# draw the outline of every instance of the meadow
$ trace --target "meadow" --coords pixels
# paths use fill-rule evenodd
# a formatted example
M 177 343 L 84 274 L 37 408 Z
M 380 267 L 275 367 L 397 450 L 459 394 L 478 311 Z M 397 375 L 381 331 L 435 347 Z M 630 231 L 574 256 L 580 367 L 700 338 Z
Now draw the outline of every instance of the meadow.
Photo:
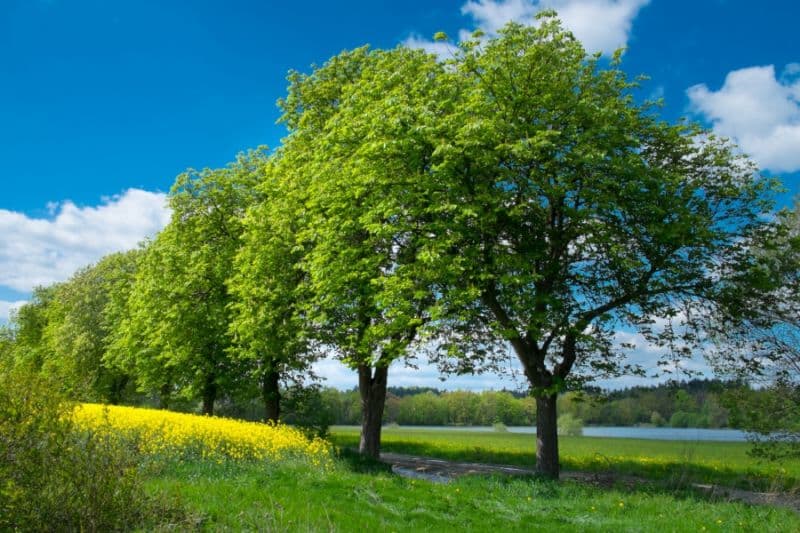
M 331 439 L 336 449 L 319 440 L 308 441 L 292 428 L 141 409 L 85 405 L 77 410 L 78 423 L 91 430 L 147 435 L 143 442 L 155 442 L 145 472 L 144 488 L 148 495 L 180 506 L 183 512 L 159 525 L 164 530 L 352 531 L 357 530 L 416 531 L 497 530 L 508 531 L 552 530 L 559 531 L 727 531 L 783 531 L 800 529 L 800 516 L 786 509 L 709 500 L 678 486 L 599 487 L 571 481 L 556 483 L 531 477 L 465 476 L 444 484 L 396 476 L 386 464 L 367 461 L 348 450 L 358 436 L 352 429 L 335 428 Z M 385 449 L 458 459 L 530 464 L 533 438 L 529 435 L 452 433 L 387 428 L 384 435 Z M 605 452 L 606 467 L 627 469 L 626 464 L 670 464 L 687 458 L 667 443 L 565 437 L 563 449 L 568 467 L 600 467 L 599 451 Z M 729 461 L 733 470 L 748 473 L 750 468 L 769 470 L 750 461 L 742 445 L 694 443 L 690 463 L 710 470 Z M 261 448 L 253 448 L 252 431 L 260 431 Z M 660 471 L 640 466 L 638 473 L 653 474 Z M 798 465 L 789 465 L 792 473 Z
M 562 469 L 569 470 L 637 476 L 679 488 L 691 483 L 714 484 L 753 490 L 797 491 L 800 486 L 800 461 L 773 462 L 756 459 L 748 455 L 749 444 L 740 442 L 704 442 L 561 436 L 559 440 Z M 531 467 L 535 464 L 535 436 L 503 432 L 447 431 L 386 427 L 382 435 L 382 450 L 458 461 L 503 464 Z M 339 447 L 356 447 L 358 442 L 358 428 L 337 426 L 332 431 L 331 441 Z

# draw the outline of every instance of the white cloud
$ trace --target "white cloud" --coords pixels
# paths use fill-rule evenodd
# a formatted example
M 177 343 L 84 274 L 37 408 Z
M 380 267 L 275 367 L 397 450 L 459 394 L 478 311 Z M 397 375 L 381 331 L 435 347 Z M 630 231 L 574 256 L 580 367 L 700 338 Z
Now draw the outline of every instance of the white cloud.
M 657 365 L 658 361 L 666 357 L 668 349 L 650 343 L 641 333 L 631 331 L 617 330 L 614 335 L 615 345 L 631 345 L 635 347 L 626 353 L 625 364 L 638 365 L 646 371 L 647 377 L 627 375 L 612 378 L 595 380 L 592 384 L 605 389 L 617 389 L 636 386 L 651 386 L 657 383 L 661 383 L 674 379 L 680 380 L 691 379 L 687 373 L 691 373 L 692 377 L 707 378 L 712 378 L 714 374 L 713 370 L 700 353 L 693 353 L 692 357 L 682 359 L 676 364 L 670 363 L 664 366 Z M 656 318 L 653 327 L 656 332 L 663 329 L 667 323 L 666 319 Z M 673 321 L 676 327 L 680 328 L 681 316 L 680 313 Z
M 472 20 L 476 29 L 480 29 L 489 34 L 494 34 L 508 22 L 513 21 L 526 25 L 534 25 L 536 14 L 545 9 L 555 9 L 566 28 L 574 33 L 589 51 L 601 51 L 608 55 L 620 47 L 626 47 L 629 39 L 633 20 L 641 9 L 648 4 L 648 0 L 470 0 L 461 7 L 462 14 L 469 16 Z M 436 43 L 415 37 L 411 37 L 404 42 L 406 46 L 422 48 L 440 55 L 445 50 Z M 459 35 L 462 40 L 472 33 L 466 30 L 460 30 Z
M 0 324 L 7 323 L 10 317 L 11 312 L 14 311 L 26 303 L 27 302 L 23 300 L 19 301 L 6 301 L 0 300 Z
M 694 109 L 712 123 L 716 134 L 734 139 L 745 152 L 752 157 L 764 168 L 779 172 L 792 172 L 800 170 L 800 75 L 800 64 L 789 64 L 779 80 L 774 65 L 751 67 L 733 71 L 728 74 L 722 87 L 717 91 L 710 90 L 705 84 L 695 85 L 686 91 Z
M 647 371 L 647 377 L 624 375 L 618 377 L 594 380 L 591 384 L 606 389 L 612 390 L 641 385 L 648 386 L 674 379 L 687 379 L 686 371 L 711 379 L 715 373 L 699 353 L 690 358 L 684 359 L 676 366 L 659 367 L 656 363 L 666 355 L 666 349 L 649 343 L 639 332 L 620 330 L 614 334 L 614 345 L 633 345 L 634 348 L 626 352 L 625 363 L 639 365 Z M 390 368 L 388 380 L 389 386 L 430 387 L 442 390 L 525 390 L 528 386 L 522 367 L 515 355 L 510 352 L 502 373 L 486 373 L 478 375 L 451 375 L 442 380 L 442 376 L 434 365 L 418 362 L 416 368 L 406 366 L 397 360 Z M 352 389 L 357 386 L 358 380 L 356 372 L 348 368 L 333 357 L 328 357 L 317 362 L 313 368 L 315 374 L 326 379 L 322 384 L 344 390 Z M 656 320 L 654 326 L 656 330 L 664 327 L 666 320 Z M 679 324 L 680 316 L 674 322 Z
M 22 213 L 0 209 L 0 285 L 22 292 L 27 292 L 37 285 L 45 285 L 66 279 L 79 268 L 96 261 L 106 254 L 133 248 L 146 237 L 154 235 L 169 222 L 170 212 L 166 209 L 166 195 L 135 189 L 130 189 L 119 195 L 104 199 L 101 205 L 94 207 L 79 207 L 69 201 L 47 205 L 54 217 L 50 219 L 31 218 Z
M 449 43 L 440 41 L 431 41 L 413 33 L 403 43 L 403 45 L 409 48 L 422 49 L 429 53 L 435 54 L 441 58 L 448 58 L 452 57 L 456 49 L 456 47 Z

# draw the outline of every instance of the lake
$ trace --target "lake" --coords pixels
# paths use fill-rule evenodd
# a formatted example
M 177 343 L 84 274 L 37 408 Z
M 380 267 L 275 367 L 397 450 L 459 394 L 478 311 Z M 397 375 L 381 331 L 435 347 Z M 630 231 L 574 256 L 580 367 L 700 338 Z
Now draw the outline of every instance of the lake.
M 598 427 L 586 426 L 583 430 L 583 435 L 589 437 L 602 437 L 682 441 L 716 441 L 739 442 L 746 441 L 747 434 L 743 431 L 734 429 L 673 428 L 669 427 Z M 433 430 L 454 431 L 493 432 L 494 428 L 490 426 L 399 426 L 397 430 Z M 535 434 L 535 427 L 529 426 L 509 426 L 508 431 L 512 433 Z

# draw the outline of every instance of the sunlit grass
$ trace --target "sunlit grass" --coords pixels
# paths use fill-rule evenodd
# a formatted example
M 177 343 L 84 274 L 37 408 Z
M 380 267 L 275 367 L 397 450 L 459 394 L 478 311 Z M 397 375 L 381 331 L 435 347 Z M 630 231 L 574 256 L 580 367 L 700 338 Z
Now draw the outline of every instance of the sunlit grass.
M 559 437 L 562 469 L 641 476 L 678 485 L 693 482 L 729 485 L 743 488 L 792 490 L 800 487 L 800 461 L 786 461 L 778 463 L 755 459 L 748 455 L 749 444 L 734 442 L 662 441 L 653 440 L 589 437 Z M 382 440 L 382 450 L 464 461 L 498 463 L 532 467 L 535 463 L 535 435 L 526 434 L 410 429 L 400 428 L 384 428 Z M 333 427 L 331 440 L 339 446 L 352 447 L 357 445 L 358 429 L 349 427 Z
M 465 476 L 445 485 L 400 477 L 381 470 L 363 472 L 349 468 L 345 461 L 337 461 L 333 469 L 323 472 L 292 463 L 281 463 L 261 466 L 250 463 L 218 463 L 197 461 L 178 464 L 149 481 L 151 491 L 183 501 L 191 512 L 200 517 L 205 530 L 262 531 L 456 531 L 723 531 L 781 532 L 800 530 L 800 517 L 786 509 L 709 501 L 681 491 L 630 491 L 598 488 L 574 482 L 557 483 L 535 479 L 475 476 Z

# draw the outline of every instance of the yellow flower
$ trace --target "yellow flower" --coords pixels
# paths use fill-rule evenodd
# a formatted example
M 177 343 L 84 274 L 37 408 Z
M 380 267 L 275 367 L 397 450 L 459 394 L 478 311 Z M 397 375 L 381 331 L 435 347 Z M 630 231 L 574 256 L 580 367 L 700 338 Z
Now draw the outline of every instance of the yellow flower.
M 221 462 L 225 459 L 278 461 L 290 458 L 306 459 L 319 466 L 326 467 L 331 466 L 333 456 L 331 444 L 318 438 L 309 440 L 297 429 L 280 424 L 267 424 L 241 421 L 217 417 L 201 416 L 149 409 L 91 404 L 82 404 L 77 407 L 73 415 L 76 425 L 99 432 L 107 431 L 132 437 L 142 452 L 180 458 L 188 455 Z

